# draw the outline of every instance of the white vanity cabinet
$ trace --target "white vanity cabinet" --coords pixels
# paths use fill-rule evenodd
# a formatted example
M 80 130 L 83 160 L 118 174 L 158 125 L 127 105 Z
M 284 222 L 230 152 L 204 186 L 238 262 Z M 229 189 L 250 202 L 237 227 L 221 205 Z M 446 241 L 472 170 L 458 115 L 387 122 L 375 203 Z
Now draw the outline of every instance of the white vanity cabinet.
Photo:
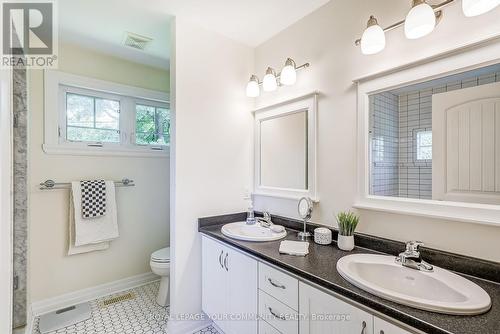
M 379 318 L 309 284 L 284 271 L 259 261 L 218 241 L 202 235 L 202 308 L 205 313 L 213 318 L 215 324 L 226 334 L 409 334 L 412 333 Z M 242 320 L 241 316 L 250 317 Z
M 299 305 L 301 317 L 299 324 L 299 334 L 328 334 L 332 333 L 345 334 L 411 334 L 411 333 L 395 325 L 376 317 L 369 313 L 347 303 L 331 295 L 309 285 L 301 282 L 299 285 Z
M 213 319 L 215 324 L 227 334 L 256 334 L 258 324 L 256 319 L 257 311 L 257 261 L 216 241 L 206 237 L 202 237 L 202 310 Z M 242 320 L 241 316 L 249 318 Z
M 411 333 L 397 326 L 379 318 L 375 317 L 374 318 L 373 324 L 374 328 L 374 334 L 411 334 Z
M 299 304 L 300 312 L 302 316 L 299 323 L 300 334 L 325 334 L 330 333 L 369 334 L 373 333 L 373 316 L 370 314 L 307 284 L 301 282 L 299 285 Z

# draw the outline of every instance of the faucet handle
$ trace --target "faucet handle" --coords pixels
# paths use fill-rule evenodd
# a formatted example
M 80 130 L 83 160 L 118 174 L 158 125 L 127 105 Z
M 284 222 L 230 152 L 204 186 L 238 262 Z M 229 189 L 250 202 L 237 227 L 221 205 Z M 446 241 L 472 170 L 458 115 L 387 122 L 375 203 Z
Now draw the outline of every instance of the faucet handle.
M 269 212 L 265 211 L 263 213 L 263 218 L 267 220 L 270 220 L 271 218 L 271 216 Z
M 418 253 L 419 251 L 420 246 L 423 246 L 424 244 L 423 242 L 419 241 L 410 241 L 406 243 L 406 251 L 409 252 L 414 253 Z

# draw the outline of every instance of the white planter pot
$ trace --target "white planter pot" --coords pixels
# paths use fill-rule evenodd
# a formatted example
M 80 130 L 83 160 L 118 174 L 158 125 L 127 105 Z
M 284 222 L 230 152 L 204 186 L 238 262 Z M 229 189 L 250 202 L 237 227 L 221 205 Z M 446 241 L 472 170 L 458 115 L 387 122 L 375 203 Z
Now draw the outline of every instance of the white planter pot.
M 339 249 L 346 251 L 350 251 L 353 250 L 354 246 L 354 236 L 344 236 L 339 234 L 338 237 L 338 245 Z

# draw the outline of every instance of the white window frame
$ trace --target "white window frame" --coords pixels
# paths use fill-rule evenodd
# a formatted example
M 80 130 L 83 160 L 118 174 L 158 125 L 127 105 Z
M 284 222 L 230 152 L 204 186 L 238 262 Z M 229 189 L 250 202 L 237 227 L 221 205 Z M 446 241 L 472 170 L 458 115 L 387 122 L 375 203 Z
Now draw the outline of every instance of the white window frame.
M 162 158 L 169 157 L 170 145 L 141 145 L 135 144 L 134 134 L 135 130 L 135 104 L 138 103 L 161 106 L 169 109 L 169 97 L 167 93 L 90 78 L 54 70 L 44 70 L 45 93 L 44 128 L 44 140 L 43 149 L 46 154 L 79 155 L 118 156 L 157 157 Z M 107 142 L 99 143 L 66 141 L 66 92 L 117 100 L 120 100 L 120 143 L 111 143 Z
M 500 226 L 500 206 L 484 204 L 446 201 L 428 200 L 370 195 L 370 167 L 369 116 L 369 95 L 406 86 L 495 64 L 500 62 L 500 40 L 487 40 L 485 42 L 436 56 L 413 64 L 360 78 L 354 81 L 357 85 L 357 195 L 354 208 L 427 217 L 472 223 Z
M 135 136 L 136 124 L 137 119 L 135 115 L 136 109 L 136 105 L 140 105 L 149 106 L 157 108 L 163 108 L 170 109 L 168 104 L 161 102 L 151 100 L 147 100 L 138 98 L 134 98 L 136 99 L 133 99 L 134 105 L 134 109 L 133 130 L 134 135 L 131 139 L 134 144 L 135 145 L 141 147 L 149 147 L 153 149 L 153 150 L 157 150 L 158 148 L 157 147 L 162 145 L 152 145 L 138 144 L 137 145 Z M 166 146 L 169 147 L 169 144 L 166 145 L 163 145 L 164 148 Z
M 124 119 L 123 107 L 126 102 L 126 98 L 122 96 L 86 89 L 63 85 L 59 85 L 59 107 L 58 111 L 59 117 L 59 143 L 65 145 L 76 145 L 80 146 L 83 145 L 90 146 L 88 145 L 100 144 L 104 147 L 109 148 L 118 148 L 124 144 L 126 140 L 122 131 L 123 127 L 126 123 Z M 87 96 L 93 98 L 98 98 L 118 101 L 120 104 L 119 130 L 119 142 L 104 142 L 100 143 L 96 142 L 76 141 L 67 140 L 67 93 L 83 96 Z

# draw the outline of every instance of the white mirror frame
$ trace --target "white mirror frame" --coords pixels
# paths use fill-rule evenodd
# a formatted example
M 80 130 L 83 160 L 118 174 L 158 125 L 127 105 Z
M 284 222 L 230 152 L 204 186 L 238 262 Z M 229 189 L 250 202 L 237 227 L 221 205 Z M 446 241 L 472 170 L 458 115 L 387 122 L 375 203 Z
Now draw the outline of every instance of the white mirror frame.
M 357 197 L 353 207 L 357 208 L 437 218 L 455 221 L 470 222 L 500 226 L 500 205 L 493 205 L 470 203 L 402 198 L 369 195 L 370 168 L 369 149 L 369 95 L 442 77 L 495 64 L 500 62 L 500 40 L 493 39 L 474 46 L 465 47 L 446 54 L 441 54 L 422 61 L 382 73 L 360 78 L 353 81 L 358 85 L 357 96 L 357 136 L 358 140 L 357 167 Z
M 317 103 L 318 93 L 315 92 L 296 98 L 273 105 L 254 110 L 254 189 L 253 194 L 255 195 L 294 199 L 299 199 L 302 197 L 309 197 L 315 202 L 319 201 L 317 194 L 316 172 L 317 158 Z M 272 187 L 260 185 L 261 165 L 260 157 L 261 155 L 261 122 L 264 120 L 298 112 L 300 111 L 307 111 L 308 141 L 308 146 L 307 163 L 308 167 L 307 178 L 308 189 L 296 189 Z

